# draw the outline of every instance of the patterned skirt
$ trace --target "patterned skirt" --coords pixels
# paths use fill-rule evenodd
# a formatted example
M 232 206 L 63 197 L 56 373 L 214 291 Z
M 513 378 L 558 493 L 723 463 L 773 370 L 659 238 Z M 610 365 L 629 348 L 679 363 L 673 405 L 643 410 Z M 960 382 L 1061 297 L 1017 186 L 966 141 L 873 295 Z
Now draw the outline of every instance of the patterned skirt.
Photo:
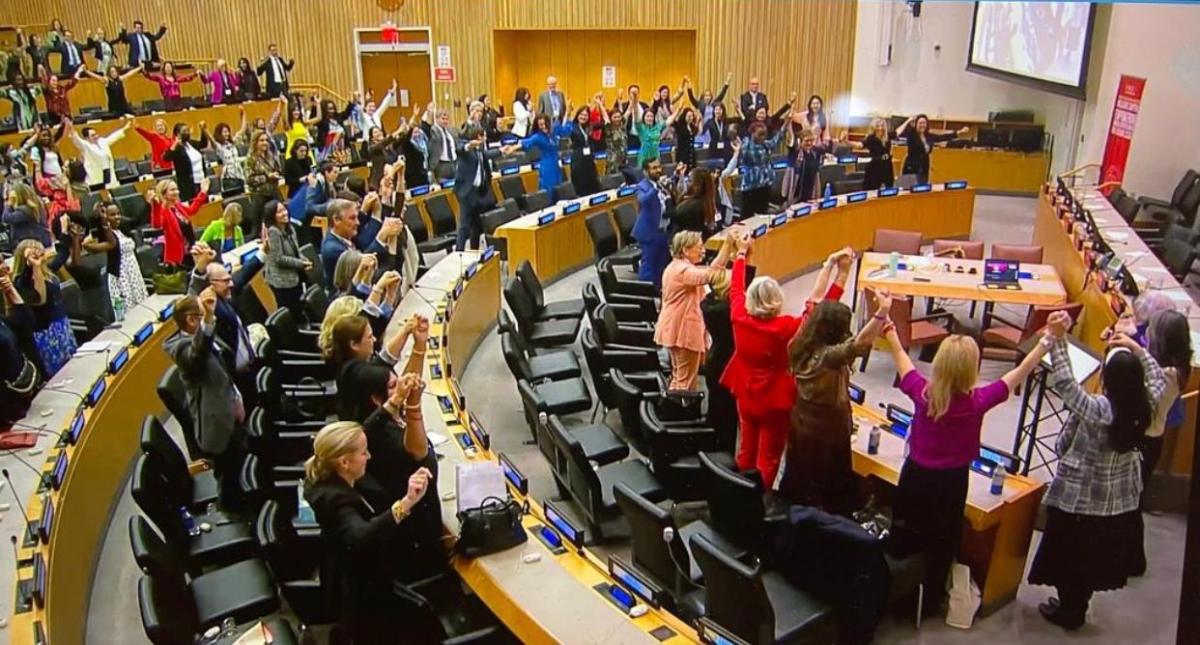
M 49 380 L 59 369 L 69 361 L 75 352 L 77 347 L 75 338 L 69 324 L 69 320 L 65 317 L 55 321 L 45 329 L 33 332 L 35 345 L 42 359 L 46 372 L 45 379 Z

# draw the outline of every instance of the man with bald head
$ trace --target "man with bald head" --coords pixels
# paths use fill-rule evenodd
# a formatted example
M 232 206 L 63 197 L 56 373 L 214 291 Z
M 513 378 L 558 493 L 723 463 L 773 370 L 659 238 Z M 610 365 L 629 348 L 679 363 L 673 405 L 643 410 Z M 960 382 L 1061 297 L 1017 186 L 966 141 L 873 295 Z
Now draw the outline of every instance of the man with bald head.
M 561 121 L 566 107 L 565 98 L 563 94 L 558 89 L 558 85 L 556 77 L 552 76 L 548 76 L 546 80 L 547 89 L 539 95 L 538 104 L 538 113 L 548 115 L 552 121 L 557 122 Z
M 253 377 L 255 357 L 253 344 L 241 316 L 233 303 L 232 299 L 248 281 L 248 273 L 253 267 L 244 267 L 236 278 L 220 260 L 216 251 L 205 243 L 199 241 L 190 251 L 196 265 L 189 282 L 189 294 L 196 296 L 203 302 L 210 295 L 214 296 L 214 334 L 232 353 L 230 366 L 234 381 L 245 396 L 250 399 L 254 391 Z
M 770 112 L 769 102 L 767 96 L 760 89 L 760 80 L 756 77 L 752 77 L 749 82 L 748 90 L 740 96 L 740 108 L 743 120 L 747 122 L 753 120 L 756 112 L 760 107 Z

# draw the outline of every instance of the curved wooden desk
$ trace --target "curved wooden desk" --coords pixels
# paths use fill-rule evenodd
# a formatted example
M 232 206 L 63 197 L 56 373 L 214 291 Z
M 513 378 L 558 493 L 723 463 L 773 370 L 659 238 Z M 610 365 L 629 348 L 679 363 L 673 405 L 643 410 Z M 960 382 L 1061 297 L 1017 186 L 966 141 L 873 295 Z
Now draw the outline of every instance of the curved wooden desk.
M 592 587 L 602 582 L 611 583 L 605 561 L 588 549 L 555 555 L 532 536 L 523 546 L 475 559 L 456 559 L 455 567 L 461 577 L 518 638 L 527 643 L 653 643 L 661 641 L 649 632 L 669 628 L 668 644 L 697 641 L 695 631 L 671 614 L 655 609 L 638 618 L 630 618 Z M 484 445 L 481 435 L 472 428 L 469 401 L 463 408 L 452 394 L 450 379 L 467 367 L 476 347 L 491 330 L 500 309 L 501 268 L 498 256 L 478 265 L 472 278 L 463 282 L 461 293 L 452 303 L 447 322 L 437 322 L 436 316 L 443 316 L 460 276 L 467 272 L 479 256 L 473 253 L 452 253 L 432 267 L 401 302 L 392 318 L 390 334 L 412 313 L 421 313 L 435 320 L 430 336 L 442 339 L 441 349 L 429 349 L 425 376 L 428 386 L 423 408 L 427 429 L 451 439 L 439 447 L 439 490 L 444 496 L 455 489 L 455 465 L 472 461 L 498 460 L 490 450 L 480 449 L 468 457 L 456 436 L 469 432 L 477 448 Z M 544 521 L 541 504 L 510 487 L 514 499 L 529 502 L 531 513 L 524 518 L 527 529 Z M 442 500 L 442 520 L 457 533 L 456 500 Z M 443 413 L 437 397 L 449 397 L 454 403 L 453 413 Z M 446 377 L 431 380 L 428 365 L 439 365 Z M 540 562 L 523 563 L 524 554 L 539 553 Z
M 176 331 L 173 321 L 159 322 L 159 310 L 175 300 L 175 296 L 154 296 L 130 311 L 119 328 L 103 331 L 95 340 L 112 342 L 128 350 L 128 362 L 114 375 L 106 375 L 107 363 L 120 351 L 75 356 L 36 397 L 24 425 L 41 427 L 57 436 L 43 436 L 38 445 L 44 448 L 47 471 L 62 452 L 67 457 L 67 470 L 60 489 L 43 494 L 39 489 L 38 477 L 26 469 L 14 476 L 14 493 L 26 500 L 26 510 L 35 524 L 40 519 L 45 499 L 53 505 L 54 515 L 48 545 L 39 543 L 20 549 L 17 582 L 33 579 L 35 555 L 45 562 L 45 603 L 12 615 L 9 632 L 12 644 L 48 642 L 83 643 L 96 564 L 114 507 L 122 494 L 134 458 L 140 452 L 139 433 L 145 415 L 160 415 L 164 408 L 156 393 L 156 383 L 171 361 L 161 345 Z M 83 427 L 74 446 L 59 447 L 57 434 L 70 428 L 77 408 L 82 408 Z M 99 378 L 106 389 L 94 407 L 80 406 Z M 131 338 L 148 323 L 154 330 L 140 347 L 128 347 Z M 12 512 L 5 517 L 5 530 L 25 522 Z M 9 532 L 20 536 L 19 527 Z M 9 594 L 4 602 L 14 602 Z

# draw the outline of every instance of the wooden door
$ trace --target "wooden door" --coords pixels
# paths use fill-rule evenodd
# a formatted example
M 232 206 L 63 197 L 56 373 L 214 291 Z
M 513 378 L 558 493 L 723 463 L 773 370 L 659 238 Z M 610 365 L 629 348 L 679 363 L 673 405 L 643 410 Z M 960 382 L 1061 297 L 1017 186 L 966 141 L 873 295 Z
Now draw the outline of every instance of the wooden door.
M 427 52 L 386 52 L 384 53 L 361 53 L 362 83 L 364 92 L 368 89 L 374 90 L 375 101 L 382 101 L 394 78 L 398 84 L 397 104 L 384 115 L 383 124 L 389 132 L 397 127 L 401 115 L 411 117 L 413 106 L 419 106 L 423 111 L 432 98 L 430 56 Z M 403 102 L 406 93 L 407 89 L 407 103 Z

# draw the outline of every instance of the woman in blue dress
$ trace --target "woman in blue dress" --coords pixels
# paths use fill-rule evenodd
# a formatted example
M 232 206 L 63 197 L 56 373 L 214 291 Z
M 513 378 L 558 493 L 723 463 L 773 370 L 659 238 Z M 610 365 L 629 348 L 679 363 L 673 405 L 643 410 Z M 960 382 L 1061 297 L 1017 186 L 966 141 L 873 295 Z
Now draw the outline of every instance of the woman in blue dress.
M 540 153 L 540 158 L 537 164 L 539 176 L 538 188 L 547 192 L 552 203 L 557 201 L 555 189 L 562 181 L 562 172 L 559 162 L 559 141 L 561 137 L 570 136 L 571 130 L 570 120 L 571 106 L 568 102 L 568 108 L 564 112 L 564 117 L 562 123 L 556 123 L 547 115 L 539 114 L 534 118 L 533 133 L 516 144 L 505 146 L 501 151 L 506 155 L 514 153 L 519 149 L 524 150 L 537 149 Z

